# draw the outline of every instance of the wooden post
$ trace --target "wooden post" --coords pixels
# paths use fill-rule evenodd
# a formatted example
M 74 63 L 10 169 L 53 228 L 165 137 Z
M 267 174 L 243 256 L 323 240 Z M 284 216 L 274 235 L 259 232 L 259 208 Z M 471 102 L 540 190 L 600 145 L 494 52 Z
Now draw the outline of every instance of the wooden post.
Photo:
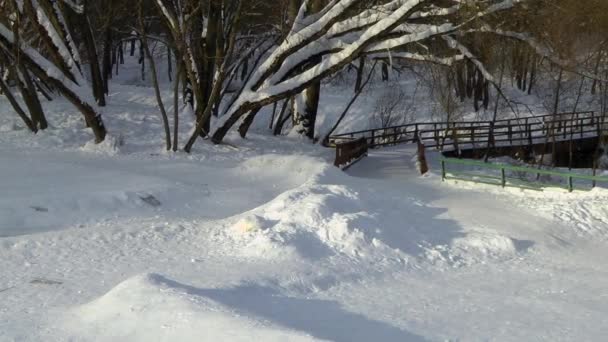
M 422 175 L 426 174 L 429 170 L 427 160 L 426 162 L 425 150 L 425 146 L 419 141 L 418 140 L 417 147 L 418 145 L 417 156 L 420 174 Z
M 472 146 L 475 147 L 475 127 L 473 126 L 471 126 L 470 131 L 470 138 Z
M 501 184 L 503 188 L 506 186 L 506 176 L 504 167 L 502 168 L 501 169 Z
M 446 179 L 446 165 L 445 160 L 442 159 L 441 161 L 442 175 L 442 181 L 445 181 Z
M 580 137 L 583 138 L 584 134 L 584 128 L 583 130 L 584 123 L 584 119 L 580 119 Z
M 452 136 L 454 148 L 457 155 L 459 157 L 461 156 L 458 144 L 457 132 L 456 125 L 454 125 L 454 127 L 452 129 Z
M 491 146 L 493 150 L 494 148 L 495 150 L 495 146 L 494 129 L 494 122 L 491 122 L 490 124 L 490 128 L 488 140 L 488 146 Z

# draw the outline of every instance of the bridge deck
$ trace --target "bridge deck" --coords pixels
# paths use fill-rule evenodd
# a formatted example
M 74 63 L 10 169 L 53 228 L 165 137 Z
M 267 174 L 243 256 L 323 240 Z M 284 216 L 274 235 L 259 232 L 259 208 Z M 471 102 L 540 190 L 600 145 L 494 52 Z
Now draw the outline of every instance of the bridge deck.
M 391 145 L 405 144 L 421 141 L 427 148 L 432 147 L 443 150 L 470 148 L 477 148 L 483 146 L 521 146 L 538 144 L 547 142 L 581 139 L 599 136 L 605 130 L 604 119 L 594 112 L 577 112 L 527 117 L 518 119 L 506 119 L 493 122 L 489 121 L 451 122 L 432 122 L 418 123 L 338 134 L 330 137 L 330 144 L 337 145 L 341 143 L 358 139 L 365 139 L 369 148 Z

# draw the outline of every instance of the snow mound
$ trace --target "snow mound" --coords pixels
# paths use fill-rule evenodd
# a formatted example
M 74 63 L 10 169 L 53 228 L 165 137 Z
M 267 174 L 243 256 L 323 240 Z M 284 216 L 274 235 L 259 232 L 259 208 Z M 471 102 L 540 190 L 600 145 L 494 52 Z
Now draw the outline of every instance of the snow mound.
M 358 195 L 346 186 L 313 184 L 309 183 L 284 193 L 265 205 L 241 217 L 229 230 L 234 239 L 243 243 L 242 252 L 248 256 L 271 258 L 282 256 L 290 256 L 316 259 L 339 253 L 356 256 L 369 249 L 369 242 L 361 226 L 356 225 L 364 218 L 372 219 L 360 206 Z
M 103 296 L 89 303 L 71 310 L 65 318 L 64 329 L 69 336 L 68 340 L 123 341 L 249 341 L 253 340 L 266 341 L 310 341 L 314 339 L 305 334 L 274 325 L 266 320 L 249 317 L 244 313 L 228 307 L 210 298 L 215 289 L 201 289 L 179 283 L 157 274 L 146 274 L 133 277 L 119 284 Z
M 494 261 L 504 261 L 515 257 L 523 250 L 516 240 L 499 234 L 462 226 L 457 222 L 445 217 L 443 209 L 410 197 L 385 189 L 367 186 L 363 181 L 342 178 L 343 184 L 324 184 L 319 180 L 326 181 L 332 178 L 332 174 L 322 173 L 298 187 L 283 193 L 265 205 L 232 219 L 227 230 L 228 234 L 236 243 L 236 250 L 247 258 L 279 259 L 284 258 L 319 260 L 336 256 L 378 265 L 399 264 L 414 262 L 432 263 L 438 265 L 463 266 Z
M 470 232 L 463 237 L 456 238 L 448 245 L 441 245 L 430 248 L 427 252 L 427 258 L 433 262 L 444 263 L 457 267 L 481 263 L 491 260 L 507 260 L 516 257 L 520 251 L 524 246 L 518 247 L 516 240 L 499 234 L 487 232 Z
M 238 171 L 245 176 L 255 178 L 262 174 L 266 177 L 274 177 L 277 184 L 288 182 L 296 186 L 308 181 L 310 182 L 314 181 L 318 182 L 320 177 L 336 176 L 343 177 L 339 170 L 320 158 L 298 155 L 268 154 L 253 157 L 246 160 L 239 165 Z
M 104 154 L 112 156 L 120 153 L 120 147 L 124 144 L 121 136 L 117 137 L 109 135 L 100 143 L 96 143 L 93 141 L 89 141 L 82 147 L 79 149 L 85 152 L 89 152 L 93 153 Z

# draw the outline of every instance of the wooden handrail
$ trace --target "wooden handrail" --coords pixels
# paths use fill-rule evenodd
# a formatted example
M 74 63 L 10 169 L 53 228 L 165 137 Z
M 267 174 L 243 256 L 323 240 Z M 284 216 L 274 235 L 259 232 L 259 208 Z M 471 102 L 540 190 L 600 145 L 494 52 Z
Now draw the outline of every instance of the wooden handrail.
M 602 120 L 592 111 L 585 112 L 552 114 L 516 119 L 505 119 L 494 121 L 438 122 L 422 122 L 376 129 L 365 130 L 339 134 L 330 137 L 330 141 L 335 144 L 341 141 L 347 141 L 357 138 L 366 139 L 369 148 L 420 141 L 428 147 L 442 148 L 448 140 L 453 147 L 456 139 L 458 143 L 484 144 L 501 141 L 505 141 L 506 136 L 511 143 L 527 140 L 528 144 L 532 144 L 534 140 L 542 138 L 557 138 L 577 135 L 581 138 L 590 133 L 600 134 L 602 129 L 598 123 Z M 543 134 L 534 134 L 540 132 Z

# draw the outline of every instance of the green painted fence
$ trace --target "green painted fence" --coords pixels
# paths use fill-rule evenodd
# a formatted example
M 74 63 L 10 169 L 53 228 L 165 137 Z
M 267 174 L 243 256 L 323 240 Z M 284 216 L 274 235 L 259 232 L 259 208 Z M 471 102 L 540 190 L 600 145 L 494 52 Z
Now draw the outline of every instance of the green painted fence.
M 529 189 L 540 190 L 546 187 L 560 187 L 572 192 L 576 185 L 580 189 L 581 181 L 590 181 L 590 188 L 596 187 L 596 183 L 604 183 L 608 184 L 608 177 L 604 176 L 583 175 L 576 173 L 540 169 L 529 167 L 507 165 L 490 163 L 465 159 L 447 158 L 441 158 L 442 180 L 451 179 L 456 179 L 494 185 L 507 186 L 512 186 Z M 483 170 L 489 170 L 501 172 L 497 175 L 472 173 L 461 170 L 449 170 L 449 165 L 460 165 L 477 167 Z M 566 185 L 546 183 L 539 181 L 540 175 L 552 176 L 565 180 Z M 535 176 L 535 180 L 530 181 L 519 177 L 514 177 L 506 173 L 509 171 L 527 174 Z

